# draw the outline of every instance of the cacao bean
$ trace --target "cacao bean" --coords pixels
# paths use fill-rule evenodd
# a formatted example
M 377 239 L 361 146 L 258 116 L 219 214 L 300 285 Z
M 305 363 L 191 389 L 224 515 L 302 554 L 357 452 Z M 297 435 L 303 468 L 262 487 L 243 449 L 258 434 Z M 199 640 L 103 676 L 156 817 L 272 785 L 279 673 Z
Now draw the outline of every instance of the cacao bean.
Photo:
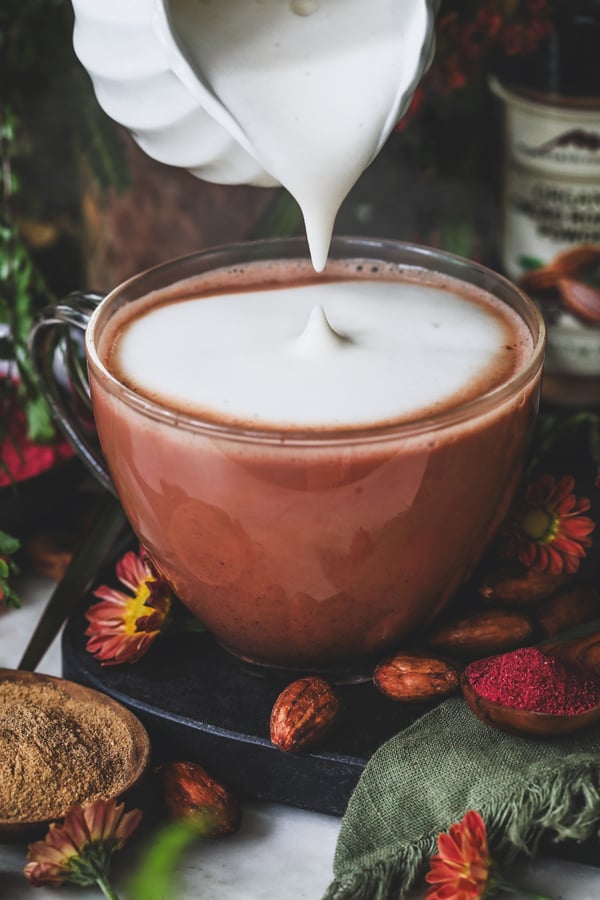
M 458 690 L 460 683 L 460 675 L 458 669 L 443 658 L 416 652 L 401 652 L 377 665 L 373 675 L 374 684 L 381 693 L 394 700 L 404 702 L 424 702 L 448 696 Z
M 197 822 L 199 835 L 209 837 L 218 837 L 233 833 L 239 827 L 240 812 L 237 800 L 225 786 L 215 780 L 198 764 L 180 761 L 173 761 L 164 765 L 160 771 L 165 803 L 168 811 L 173 818 L 194 817 Z
M 272 743 L 279 749 L 285 752 L 296 752 L 314 746 L 333 726 L 340 714 L 340 703 L 330 684 L 324 679 L 314 676 L 310 676 L 294 681 L 281 692 L 272 708 L 270 720 L 270 734 Z
M 479 587 L 479 593 L 488 601 L 513 606 L 529 606 L 552 595 L 566 585 L 571 576 L 565 574 L 555 575 L 545 572 L 523 567 L 517 564 L 507 564 L 487 574 L 484 580 Z
M 550 637 L 564 631 L 589 622 L 600 615 L 600 593 L 595 586 L 582 583 L 565 588 L 543 602 L 535 612 L 535 616 L 540 629 L 543 634 Z
M 476 611 L 470 614 L 439 625 L 430 633 L 427 644 L 437 651 L 452 657 L 456 656 L 462 659 L 470 659 L 507 651 L 523 645 L 530 640 L 534 632 L 532 620 L 525 613 L 510 610 L 489 608 Z

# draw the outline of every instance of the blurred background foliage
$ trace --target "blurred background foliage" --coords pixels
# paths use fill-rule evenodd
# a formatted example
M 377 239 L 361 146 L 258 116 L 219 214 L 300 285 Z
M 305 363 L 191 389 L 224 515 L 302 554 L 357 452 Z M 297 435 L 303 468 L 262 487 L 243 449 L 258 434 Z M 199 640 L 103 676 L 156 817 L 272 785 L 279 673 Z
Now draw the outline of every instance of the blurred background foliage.
M 83 283 L 82 232 L 82 179 L 95 178 L 102 189 L 112 185 L 121 190 L 127 187 L 128 177 L 122 145 L 114 126 L 98 107 L 88 78 L 72 50 L 73 11 L 69 0 L 1 0 L 0 11 L 0 315 L 0 438 L 15 402 L 25 410 L 30 438 L 36 441 L 51 441 L 55 435 L 47 410 L 36 389 L 28 360 L 27 339 L 36 312 L 57 296 Z

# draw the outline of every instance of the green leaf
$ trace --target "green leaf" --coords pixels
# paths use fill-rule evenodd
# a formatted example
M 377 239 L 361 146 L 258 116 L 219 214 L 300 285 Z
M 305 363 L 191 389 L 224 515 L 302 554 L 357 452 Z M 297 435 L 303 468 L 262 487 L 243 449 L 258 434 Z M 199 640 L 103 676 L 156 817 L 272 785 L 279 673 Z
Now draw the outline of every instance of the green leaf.
M 472 222 L 467 219 L 460 219 L 456 218 L 442 222 L 441 227 L 441 239 L 440 243 L 444 250 L 461 256 L 466 258 L 470 258 L 473 252 L 474 231 Z
M 155 836 L 130 882 L 128 895 L 144 900 L 163 900 L 167 897 L 171 900 L 176 900 L 177 895 L 176 884 L 176 874 L 182 857 L 186 850 L 202 836 L 202 830 L 196 818 L 192 817 L 179 819 L 162 827 Z
M 15 591 L 10 584 L 7 583 L 0 579 L 0 586 L 2 598 L 2 604 L 7 607 L 19 608 L 21 605 L 20 599 Z
M 0 531 L 0 605 L 17 607 L 20 606 L 20 601 L 14 589 L 10 583 L 9 579 L 18 574 L 19 570 L 12 557 L 20 548 L 20 543 L 17 539 L 3 531 Z
M 32 441 L 40 443 L 49 443 L 56 439 L 56 431 L 49 408 L 45 400 L 40 394 L 27 400 L 24 404 L 29 436 Z
M 20 548 L 20 544 L 19 540 L 3 531 L 0 531 L 0 553 L 9 556 L 13 556 Z
M 39 399 L 39 389 L 33 378 L 28 353 L 28 339 L 37 311 L 64 292 L 83 286 L 84 262 L 82 197 L 84 189 L 82 171 L 91 171 L 103 189 L 113 186 L 123 192 L 130 184 L 125 148 L 118 128 L 99 107 L 90 79 L 73 52 L 72 36 L 74 17 L 71 0 L 1 0 L 0 5 L 0 83 L 3 87 L 0 105 L 0 325 L 8 325 L 8 337 L 3 336 L 0 358 L 17 364 L 23 390 L 30 439 L 41 443 L 56 436 L 46 407 Z M 56 226 L 56 241 L 49 247 L 31 248 L 19 228 L 19 221 L 50 223 Z M 0 440 L 4 429 L 0 421 Z
M 518 258 L 519 265 L 523 272 L 528 272 L 540 268 L 544 266 L 544 261 L 538 258 L 525 255 L 523 255 Z

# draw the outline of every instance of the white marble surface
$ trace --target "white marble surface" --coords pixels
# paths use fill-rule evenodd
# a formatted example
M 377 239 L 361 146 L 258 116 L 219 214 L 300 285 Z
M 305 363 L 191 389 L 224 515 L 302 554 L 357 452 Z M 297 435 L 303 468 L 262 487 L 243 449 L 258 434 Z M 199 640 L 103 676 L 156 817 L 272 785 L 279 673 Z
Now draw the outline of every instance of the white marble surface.
M 332 862 L 340 821 L 335 818 L 270 804 L 255 803 L 244 807 L 242 826 L 237 834 L 224 840 L 199 843 L 183 860 L 178 873 L 178 886 L 164 900 L 293 900 L 319 900 L 332 876 Z M 551 859 L 538 859 L 527 868 L 509 874 L 523 886 L 556 900 L 600 900 L 600 870 Z M 8 610 L 0 615 L 0 667 L 15 668 L 52 588 L 52 582 L 28 575 L 19 583 L 24 606 L 19 610 Z M 22 870 L 26 860 L 26 845 L 0 845 L 0 899 L 5 900 L 53 900 L 63 896 L 72 900 L 90 900 L 101 896 L 98 891 L 76 887 L 52 888 L 31 888 L 23 879 Z M 135 855 L 132 849 L 129 855 L 126 849 L 116 860 L 113 880 L 122 900 L 128 898 L 126 887 L 129 866 Z M 60 647 L 56 640 L 37 670 L 56 675 L 61 674 Z M 425 892 L 417 891 L 411 900 L 421 900 Z M 129 900 L 144 900 L 132 896 Z

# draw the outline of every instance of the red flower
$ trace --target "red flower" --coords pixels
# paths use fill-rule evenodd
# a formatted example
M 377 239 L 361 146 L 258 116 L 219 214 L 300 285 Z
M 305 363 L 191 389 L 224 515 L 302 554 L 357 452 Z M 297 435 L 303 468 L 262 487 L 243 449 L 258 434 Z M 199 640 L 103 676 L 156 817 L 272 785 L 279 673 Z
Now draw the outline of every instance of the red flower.
M 426 876 L 427 883 L 431 886 L 426 893 L 426 900 L 478 900 L 485 897 L 488 889 L 492 887 L 492 860 L 489 852 L 485 825 L 478 811 L 469 810 L 460 823 L 453 824 L 447 833 L 440 834 L 438 838 L 438 854 L 431 859 L 430 869 Z
M 489 851 L 485 824 L 479 812 L 470 809 L 465 815 L 461 822 L 453 824 L 447 834 L 443 833 L 438 836 L 438 853 L 432 857 L 426 879 L 429 886 L 425 900 L 483 900 L 501 891 L 516 893 L 531 900 L 550 900 L 543 895 L 528 892 L 506 881 L 497 869 Z
M 587 498 L 577 498 L 573 492 L 575 482 L 572 476 L 562 476 L 557 482 L 552 475 L 544 474 L 528 486 L 524 503 L 517 507 L 510 516 L 506 527 L 507 537 L 505 551 L 508 556 L 516 556 L 525 566 L 555 574 L 567 573 L 572 574 L 578 570 L 580 563 L 591 543 L 590 535 L 595 527 L 594 520 L 581 514 L 590 509 L 591 503 Z
M 552 10 L 549 0 L 480 0 L 476 2 L 446 0 L 436 22 L 436 50 L 432 65 L 421 83 L 425 94 L 429 91 L 445 96 L 474 82 L 485 74 L 487 61 L 494 49 L 500 48 L 509 56 L 526 54 L 534 50 L 553 31 Z M 416 114 L 425 104 L 419 103 L 418 107 L 410 110 L 407 119 Z
M 102 600 L 88 609 L 86 615 L 89 625 L 85 633 L 90 637 L 86 648 L 104 665 L 113 665 L 126 662 L 133 663 L 140 659 L 163 630 L 171 607 L 171 596 L 164 582 L 157 577 L 143 553 L 128 552 L 118 562 L 116 568 L 117 577 L 131 593 L 126 593 L 104 585 L 96 589 L 93 594 Z
M 28 863 L 24 870 L 25 877 L 33 886 L 56 885 L 68 882 L 85 886 L 96 884 L 101 888 L 106 897 L 117 898 L 107 881 L 108 870 L 112 854 L 123 846 L 137 828 L 142 818 L 142 811 L 135 809 L 125 813 L 123 804 L 117 804 L 115 800 L 101 800 L 85 807 L 75 807 L 67 814 L 62 825 L 55 823 L 51 824 L 45 839 L 31 844 L 28 849 Z
M 67 442 L 60 440 L 50 444 L 36 443 L 29 438 L 27 431 L 27 424 L 24 412 L 21 408 L 15 407 L 7 411 L 0 410 L 0 418 L 6 422 L 6 431 L 2 426 L 0 438 L 0 488 L 38 475 L 63 461 L 72 457 L 74 452 Z

